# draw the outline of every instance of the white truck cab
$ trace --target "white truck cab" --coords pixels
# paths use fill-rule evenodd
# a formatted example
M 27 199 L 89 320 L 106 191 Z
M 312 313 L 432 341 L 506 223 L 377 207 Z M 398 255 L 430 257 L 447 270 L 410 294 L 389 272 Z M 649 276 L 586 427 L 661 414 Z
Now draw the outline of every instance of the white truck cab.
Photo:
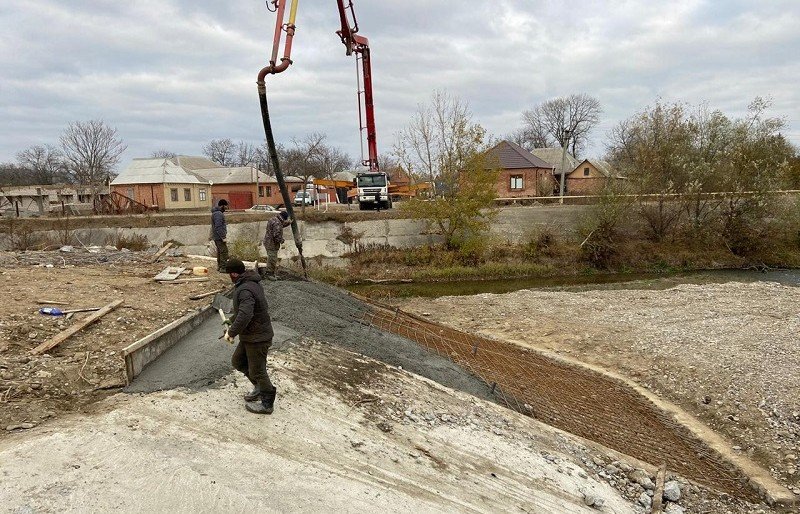
M 358 195 L 359 208 L 362 210 L 382 208 L 383 209 L 388 209 L 392 207 L 391 197 L 389 194 L 389 178 L 387 174 L 382 172 L 370 172 L 368 173 L 359 173 L 354 180 Z

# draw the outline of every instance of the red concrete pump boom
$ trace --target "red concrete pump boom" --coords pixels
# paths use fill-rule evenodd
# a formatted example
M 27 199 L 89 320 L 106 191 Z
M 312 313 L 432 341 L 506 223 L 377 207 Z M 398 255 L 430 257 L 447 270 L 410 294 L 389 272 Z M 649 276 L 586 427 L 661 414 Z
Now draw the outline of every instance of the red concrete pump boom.
M 361 66 L 363 85 L 363 91 L 359 90 L 359 111 L 360 129 L 367 131 L 368 158 L 363 161 L 364 166 L 369 167 L 370 171 L 377 172 L 379 168 L 378 162 L 377 139 L 374 111 L 371 64 L 369 43 L 368 39 L 358 34 L 359 29 L 352 0 L 336 0 L 342 28 L 337 32 L 346 48 L 346 55 L 356 54 L 356 58 L 361 60 Z M 280 73 L 286 70 L 292 64 L 291 55 L 292 43 L 296 28 L 295 24 L 298 0 L 268 0 L 267 5 L 272 5 L 271 10 L 277 13 L 277 17 L 270 64 L 261 70 L 258 77 L 259 84 L 263 84 L 266 75 Z M 283 55 L 278 63 L 278 56 L 283 32 L 286 33 Z M 287 2 L 290 10 L 288 23 L 284 23 Z M 362 123 L 365 117 L 366 126 Z

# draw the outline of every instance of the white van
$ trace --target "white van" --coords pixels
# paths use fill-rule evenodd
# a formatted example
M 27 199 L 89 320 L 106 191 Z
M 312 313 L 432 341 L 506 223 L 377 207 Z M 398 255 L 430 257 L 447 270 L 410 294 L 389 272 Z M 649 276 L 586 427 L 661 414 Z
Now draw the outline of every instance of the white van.
M 298 206 L 305 205 L 313 205 L 312 192 L 310 191 L 298 191 L 295 196 L 293 204 Z

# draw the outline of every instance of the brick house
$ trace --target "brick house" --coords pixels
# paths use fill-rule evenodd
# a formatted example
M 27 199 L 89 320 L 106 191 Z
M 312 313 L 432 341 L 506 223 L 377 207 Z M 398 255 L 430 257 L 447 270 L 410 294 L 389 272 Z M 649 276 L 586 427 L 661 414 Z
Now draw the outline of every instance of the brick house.
M 565 195 L 568 194 L 568 177 L 570 173 L 578 165 L 578 161 L 573 155 L 568 152 L 564 153 L 562 148 L 558 147 L 550 147 L 548 148 L 536 148 L 530 151 L 532 154 L 538 157 L 547 163 L 553 168 L 554 184 L 554 188 L 552 194 L 557 196 L 560 192 L 561 173 L 566 172 L 565 179 Z M 562 170 L 562 162 L 564 165 Z
M 202 176 L 212 184 L 211 189 L 214 204 L 221 199 L 227 200 L 231 209 L 247 209 L 257 204 L 262 205 L 280 206 L 284 203 L 275 177 L 258 170 L 255 166 L 233 167 L 216 167 L 205 169 L 198 169 L 194 172 Z M 289 188 L 291 197 L 302 188 L 302 180 L 294 177 L 285 177 L 286 183 Z
M 574 167 L 571 172 L 567 174 L 567 194 L 574 195 L 593 195 L 597 194 L 610 185 L 627 179 L 615 174 L 607 161 L 586 159 Z
M 553 174 L 553 166 L 513 142 L 504 140 L 488 151 L 488 157 L 492 160 L 497 162 L 500 170 L 497 186 L 498 198 L 515 198 L 541 196 L 552 194 L 555 182 Z
M 160 210 L 195 209 L 206 208 L 211 209 L 211 194 L 210 185 L 206 179 L 178 164 L 178 158 L 137 158 L 110 183 L 111 191 L 150 207 L 156 207 Z

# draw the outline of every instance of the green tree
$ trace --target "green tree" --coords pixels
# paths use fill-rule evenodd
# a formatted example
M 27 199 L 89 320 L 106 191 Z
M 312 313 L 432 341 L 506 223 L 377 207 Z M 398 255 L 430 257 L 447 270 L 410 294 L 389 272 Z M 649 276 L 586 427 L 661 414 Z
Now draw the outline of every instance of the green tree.
M 442 91 L 435 91 L 428 105 L 420 106 L 407 127 L 400 132 L 395 147 L 395 152 L 402 166 L 414 177 L 428 179 L 436 184 L 436 194 L 431 198 L 410 200 L 404 207 L 414 218 L 426 220 L 437 232 L 443 235 L 448 248 L 459 249 L 485 231 L 494 215 L 493 201 L 496 196 L 496 184 L 499 171 L 498 164 L 489 157 L 486 130 L 473 120 L 468 105 L 460 99 Z
M 693 111 L 683 104 L 666 104 L 659 102 L 621 123 L 613 130 L 609 154 L 614 166 L 631 179 L 639 198 L 639 211 L 646 224 L 650 238 L 659 241 L 675 235 L 679 227 L 687 227 L 690 236 L 720 236 L 734 253 L 747 253 L 766 238 L 760 230 L 765 227 L 764 220 L 776 211 L 772 192 L 783 187 L 790 173 L 792 159 L 796 157 L 796 151 L 781 133 L 786 124 L 781 118 L 766 116 L 771 102 L 757 97 L 749 106 L 748 116 L 733 120 L 720 111 L 711 111 L 704 104 Z

